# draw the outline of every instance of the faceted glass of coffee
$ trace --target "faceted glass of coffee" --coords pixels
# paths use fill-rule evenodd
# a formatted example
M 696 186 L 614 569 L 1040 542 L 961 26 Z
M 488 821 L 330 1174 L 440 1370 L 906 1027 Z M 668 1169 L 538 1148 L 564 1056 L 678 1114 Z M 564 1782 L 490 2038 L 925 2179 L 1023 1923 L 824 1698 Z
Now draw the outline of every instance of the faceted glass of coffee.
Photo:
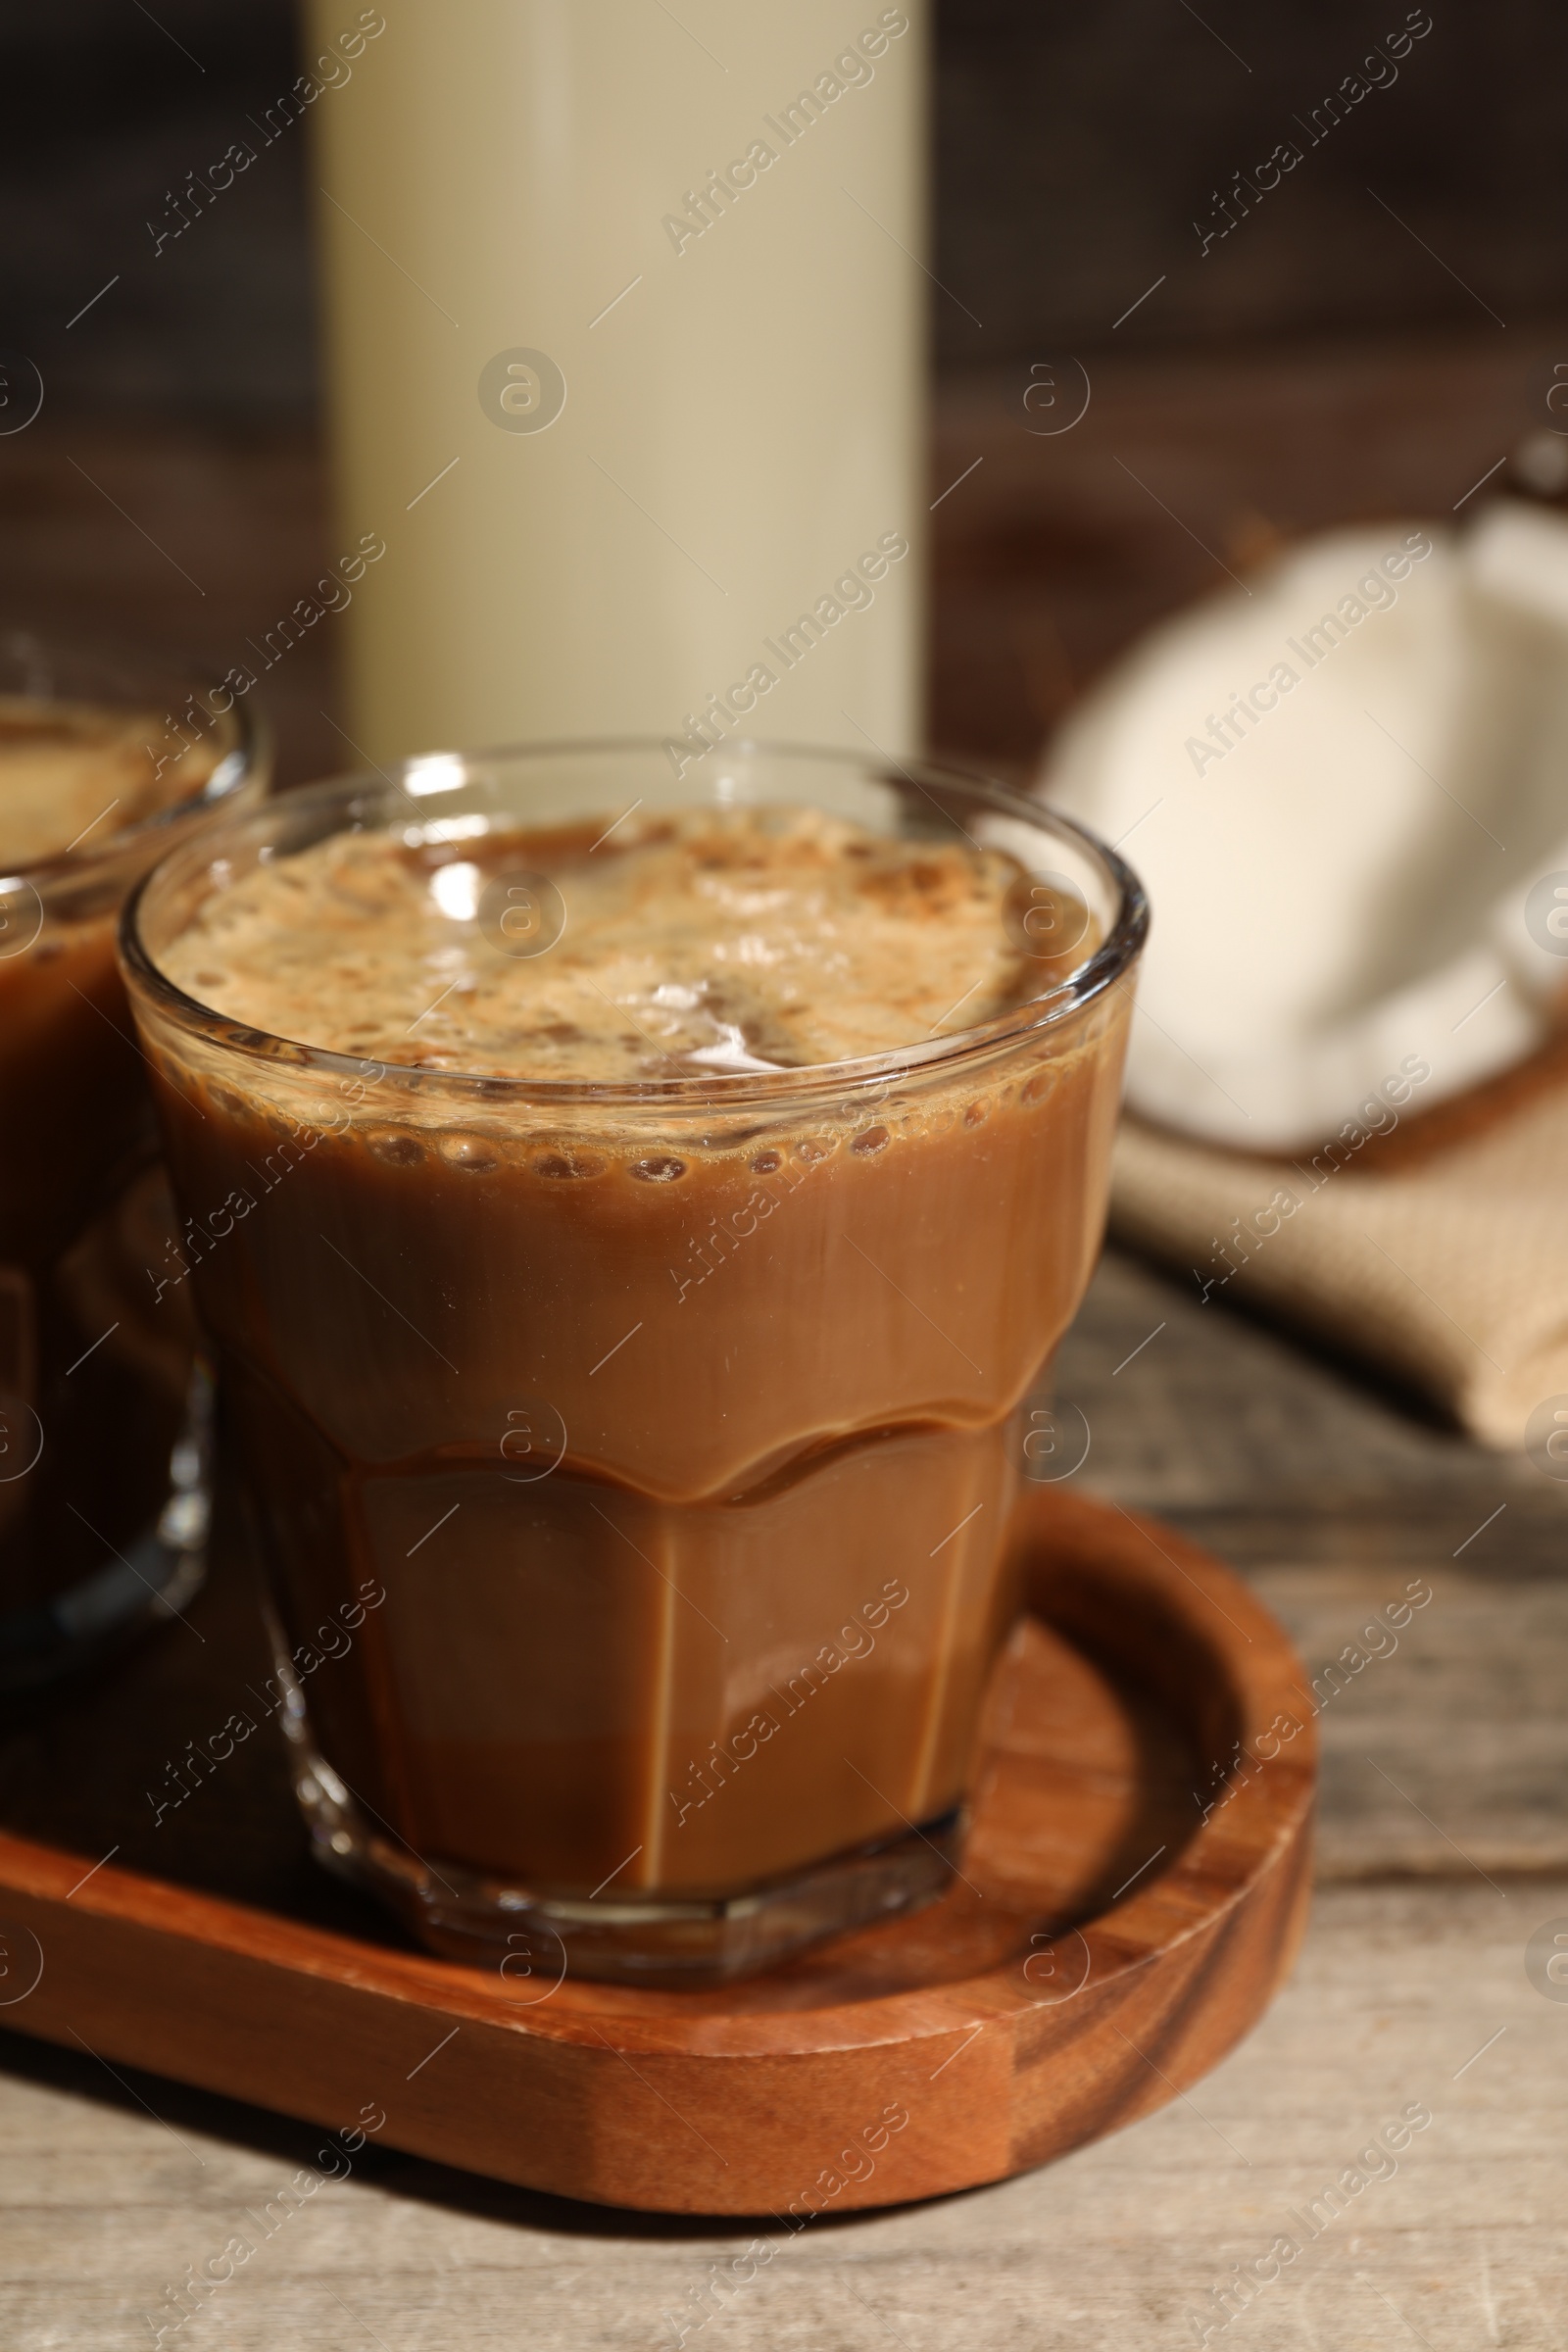
M 189 677 L 19 635 L 0 640 L 0 1690 L 24 1688 L 90 1659 L 141 1621 L 177 1609 L 199 1582 L 205 1522 L 206 1386 L 195 1371 L 194 1322 L 176 1280 L 177 1253 L 145 1078 L 115 956 L 117 923 L 126 893 L 166 849 L 184 840 L 216 807 L 250 801 L 263 789 L 267 751 L 242 704 L 220 715 Z
M 165 860 L 125 914 L 124 960 L 181 1204 L 204 1251 L 194 1281 L 270 1584 L 298 1794 L 322 1860 L 386 1896 L 436 1950 L 666 1984 L 731 1975 L 940 1891 L 960 1849 L 986 1681 L 1016 1613 L 1004 1538 L 1022 1454 L 1021 1406 L 1078 1304 L 1099 1246 L 1144 899 L 1127 867 L 1078 830 L 996 786 L 932 766 L 887 768 L 847 754 L 724 745 L 679 775 L 662 745 L 585 745 L 433 758 L 274 801 Z M 894 1048 L 788 1066 L 803 1034 L 833 1035 L 856 960 L 855 905 L 874 941 L 921 940 L 896 978 L 915 1026 Z M 782 936 L 772 885 L 820 834 L 853 915 L 760 1011 L 759 958 Z M 607 949 L 604 893 L 638 906 Z M 687 917 L 707 927 L 701 975 L 680 948 Z M 526 982 L 534 1026 L 507 1030 Z M 660 896 L 666 854 L 685 896 Z M 545 1017 L 564 989 L 579 1018 Z

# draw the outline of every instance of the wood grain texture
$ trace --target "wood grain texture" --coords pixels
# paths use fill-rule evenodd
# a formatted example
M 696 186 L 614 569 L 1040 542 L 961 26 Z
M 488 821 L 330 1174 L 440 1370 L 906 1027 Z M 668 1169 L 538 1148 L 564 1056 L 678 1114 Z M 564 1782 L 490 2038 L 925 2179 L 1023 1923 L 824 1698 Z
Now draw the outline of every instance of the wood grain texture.
M 1319 1894 L 1297 1971 L 1254 2033 L 1189 2093 L 1134 2127 L 994 2187 L 944 2200 L 820 2220 L 794 2236 L 769 2215 L 723 2222 L 641 2216 L 510 2188 L 371 2143 L 268 2235 L 257 2226 L 299 2168 L 317 2168 L 321 2133 L 270 2114 L 44 2043 L 14 2038 L 0 2087 L 0 2328 L 8 2352 L 124 2352 L 153 2343 L 145 2315 L 166 2312 L 165 2291 L 242 2231 L 257 2250 L 164 2352 L 664 2352 L 686 2328 L 686 2352 L 1179 2352 L 1217 2279 L 1258 2256 L 1408 2101 L 1425 2100 L 1435 2122 L 1245 2317 L 1209 2340 L 1217 2352 L 1561 2352 L 1568 2260 L 1561 2223 L 1563 2008 L 1539 1997 L 1520 1965 L 1524 1939 L 1540 1921 L 1568 1914 L 1568 1880 L 1512 1888 L 1507 1900 L 1471 1884 L 1334 1886 Z
M 828 1945 L 752 1983 L 694 1995 L 495 1976 L 344 1937 L 15 1838 L 0 1838 L 0 1928 L 36 1939 L 43 1976 L 7 2021 L 19 2029 L 336 2126 L 370 2099 L 385 2110 L 387 2143 L 542 2190 L 669 2212 L 840 2211 L 941 2193 L 1016 2172 L 1153 2109 L 1206 2071 L 1257 2018 L 1293 1955 L 1303 1916 L 1315 1742 L 1299 1666 L 1276 1623 L 1219 1565 L 1177 1537 L 1079 1495 L 1045 1489 L 1030 1495 L 1019 1526 L 1033 1610 L 1000 1676 L 971 1845 L 959 1885 L 928 1911 Z
M 1201 1307 L 1181 1283 L 1111 1251 L 1059 1359 L 1059 1393 L 1088 1416 L 1093 1444 L 1079 1481 L 1132 1508 L 1155 1510 L 1235 1565 L 1293 1634 L 1317 1697 L 1323 1759 L 1316 1864 L 1318 1878 L 1561 1872 L 1568 1864 L 1568 1491 L 1522 1458 L 1489 1451 L 1381 1384 L 1230 1308 Z M 1391 1638 L 1387 1613 L 1413 1586 L 1432 1594 Z

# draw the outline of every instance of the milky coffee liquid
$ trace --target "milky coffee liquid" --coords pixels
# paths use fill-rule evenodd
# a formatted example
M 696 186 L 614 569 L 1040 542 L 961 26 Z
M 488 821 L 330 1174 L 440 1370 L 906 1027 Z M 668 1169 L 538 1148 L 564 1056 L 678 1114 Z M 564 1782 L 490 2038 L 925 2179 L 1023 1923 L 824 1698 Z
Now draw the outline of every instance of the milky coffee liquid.
M 135 1540 L 161 1502 L 189 1347 L 182 1327 L 149 1350 L 123 1304 L 126 1269 L 120 1264 L 147 1197 L 127 1210 L 124 1182 L 153 1147 L 142 1070 L 114 956 L 120 890 L 92 878 L 91 858 L 129 826 L 202 788 L 218 756 L 203 747 L 160 763 L 161 715 L 0 694 L 0 1616 L 49 1600 Z M 82 869 L 81 886 L 30 874 L 73 851 Z M 129 1268 L 136 1305 L 146 1298 L 141 1264 Z M 104 1214 L 117 1200 L 130 1222 Z

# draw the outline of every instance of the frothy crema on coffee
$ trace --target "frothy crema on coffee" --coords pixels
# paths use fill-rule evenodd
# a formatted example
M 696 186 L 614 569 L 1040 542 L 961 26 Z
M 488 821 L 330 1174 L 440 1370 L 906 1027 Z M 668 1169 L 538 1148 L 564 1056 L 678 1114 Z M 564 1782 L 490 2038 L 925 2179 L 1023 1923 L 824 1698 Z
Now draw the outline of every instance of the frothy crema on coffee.
M 65 855 L 79 843 L 99 850 L 129 826 L 200 790 L 212 772 L 216 755 L 197 746 L 173 760 L 161 758 L 157 746 L 165 740 L 164 721 L 154 714 L 21 696 L 0 696 L 0 873 L 13 873 Z
M 227 1016 L 271 1035 L 380 1062 L 506 1077 L 609 1082 L 812 1066 L 907 1047 L 984 1021 L 1036 994 L 1049 978 L 1012 920 L 1026 877 L 1012 857 L 960 840 L 896 840 L 811 808 L 703 808 L 599 826 L 431 841 L 432 826 L 335 836 L 214 893 L 161 960 L 178 987 Z

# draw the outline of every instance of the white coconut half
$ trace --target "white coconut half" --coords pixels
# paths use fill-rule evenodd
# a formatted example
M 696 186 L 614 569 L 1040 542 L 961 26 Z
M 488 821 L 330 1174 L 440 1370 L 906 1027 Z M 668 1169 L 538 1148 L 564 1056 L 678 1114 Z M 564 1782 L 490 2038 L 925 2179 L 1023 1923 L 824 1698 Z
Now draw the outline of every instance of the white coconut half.
M 1544 511 L 1499 501 L 1463 533 L 1409 522 L 1331 533 L 1294 548 L 1269 570 L 1153 630 L 1109 673 L 1061 732 L 1041 780 L 1047 799 L 1121 848 L 1148 887 L 1154 914 L 1129 1056 L 1129 1102 L 1162 1124 L 1253 1152 L 1291 1151 L 1335 1132 L 1371 1096 L 1418 1064 L 1421 1105 L 1460 1091 L 1519 1058 L 1544 1039 L 1568 977 L 1568 526 Z

